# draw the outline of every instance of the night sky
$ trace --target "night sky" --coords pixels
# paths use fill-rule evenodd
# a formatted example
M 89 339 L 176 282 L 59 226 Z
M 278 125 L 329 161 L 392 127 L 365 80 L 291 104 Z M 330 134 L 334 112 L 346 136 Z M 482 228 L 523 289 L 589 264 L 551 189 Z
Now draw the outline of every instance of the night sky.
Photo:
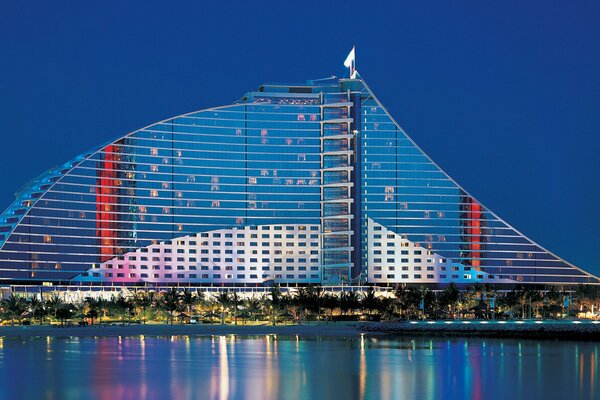
M 295 82 L 347 73 L 342 64 L 350 48 L 357 45 L 357 70 L 402 127 L 450 175 L 487 207 L 538 243 L 576 265 L 600 275 L 600 209 L 600 135 L 600 2 L 516 1 L 395 2 L 353 1 L 210 2 L 192 1 L 89 2 L 71 1 L 54 2 L 3 0 L 0 9 L 0 160 L 0 208 L 7 208 L 22 185 L 39 174 L 109 140 L 165 118 L 200 109 L 231 103 L 263 83 Z

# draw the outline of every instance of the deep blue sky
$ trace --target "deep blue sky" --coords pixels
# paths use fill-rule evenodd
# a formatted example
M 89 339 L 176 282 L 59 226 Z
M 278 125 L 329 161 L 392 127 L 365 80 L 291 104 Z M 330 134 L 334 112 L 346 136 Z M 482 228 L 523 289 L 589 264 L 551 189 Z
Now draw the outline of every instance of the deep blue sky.
M 224 1 L 59 2 L 3 0 L 0 12 L 0 155 L 0 208 L 7 207 L 22 184 L 49 168 L 120 135 L 173 115 L 231 102 L 265 82 L 296 82 L 343 73 L 342 63 L 353 44 L 357 46 L 357 69 L 393 116 L 429 155 L 479 200 L 525 234 L 569 261 L 600 275 L 600 210 L 600 135 L 600 2 L 519 1 L 391 2 L 314 1 L 228 3 Z

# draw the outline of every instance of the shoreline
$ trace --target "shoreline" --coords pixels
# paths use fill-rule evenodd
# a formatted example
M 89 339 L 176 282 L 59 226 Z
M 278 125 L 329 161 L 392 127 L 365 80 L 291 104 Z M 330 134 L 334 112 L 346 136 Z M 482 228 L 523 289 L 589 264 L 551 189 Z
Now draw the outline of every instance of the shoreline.
M 127 325 L 123 326 L 117 325 L 103 326 L 99 325 L 79 326 L 65 326 L 65 327 L 45 325 L 16 326 L 12 327 L 6 326 L 0 327 L 0 337 L 5 338 L 61 337 L 113 337 L 124 336 L 133 337 L 142 335 L 147 336 L 176 336 L 180 335 L 197 336 L 226 335 L 240 335 L 245 336 L 274 334 L 279 335 L 288 335 L 336 337 L 352 337 L 367 333 L 356 322 L 338 323 L 310 323 L 299 325 L 278 325 L 274 326 L 266 323 L 260 325 L 200 324 L 196 325 L 184 324 L 175 324 L 171 325 L 163 324 Z M 380 335 L 376 331 L 370 335 Z
M 596 321 L 499 321 L 456 321 L 420 321 L 386 322 L 362 325 L 361 328 L 367 332 L 398 336 L 472 337 L 501 338 L 544 340 L 600 341 L 600 324 Z
M 98 337 L 173 336 L 185 335 L 190 336 L 233 335 L 247 336 L 272 334 L 286 336 L 323 337 L 358 337 L 362 335 L 398 337 L 424 336 L 447 337 L 483 337 L 487 338 L 540 339 L 586 341 L 600 341 L 600 323 L 572 321 L 517 321 L 406 321 L 402 322 L 332 322 L 308 323 L 300 325 L 271 325 L 266 323 L 259 325 L 200 324 L 196 325 L 163 324 L 91 326 L 67 326 L 63 327 L 55 325 L 5 326 L 0 327 L 0 338 L 71 337 Z

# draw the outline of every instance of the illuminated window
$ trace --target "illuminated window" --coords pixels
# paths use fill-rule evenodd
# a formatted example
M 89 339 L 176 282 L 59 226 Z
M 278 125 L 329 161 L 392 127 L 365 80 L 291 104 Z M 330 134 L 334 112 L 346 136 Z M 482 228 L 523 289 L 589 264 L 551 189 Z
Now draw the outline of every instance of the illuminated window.
M 212 203 L 211 207 L 214 208 L 219 208 L 220 206 L 220 201 L 218 200 L 213 200 Z
M 151 171 L 154 172 L 158 172 L 158 166 L 156 165 L 151 165 Z
M 158 155 L 158 149 L 156 148 L 151 148 L 150 153 L 151 155 L 156 156 Z
M 219 177 L 215 176 L 214 175 L 211 179 L 211 191 L 217 191 L 220 189 L 218 184 L 219 182 Z
M 44 243 L 48 243 L 46 244 L 52 243 L 53 239 L 52 240 L 52 236 L 48 235 L 45 235 L 44 238 Z
M 150 190 L 150 196 L 153 197 L 158 197 L 158 191 L 153 189 L 154 190 Z

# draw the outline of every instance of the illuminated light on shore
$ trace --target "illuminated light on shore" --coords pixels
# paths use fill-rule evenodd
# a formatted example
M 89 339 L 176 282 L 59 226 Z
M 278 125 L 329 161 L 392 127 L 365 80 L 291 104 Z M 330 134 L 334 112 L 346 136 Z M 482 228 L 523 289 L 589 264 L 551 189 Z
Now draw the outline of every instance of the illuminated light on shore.
M 535 321 L 534 323 L 538 324 L 542 324 L 544 322 L 540 321 Z
M 572 321 L 572 323 L 576 324 L 580 324 L 582 322 L 580 321 Z
M 593 321 L 590 323 L 595 324 L 599 324 L 600 322 L 600 321 Z
M 486 321 L 481 321 L 480 324 L 488 324 L 488 322 Z
M 427 324 L 435 324 L 435 322 L 433 321 L 427 321 Z
M 497 323 L 502 324 L 506 324 L 506 321 L 500 321 Z
M 412 321 L 409 323 L 413 324 L 417 324 L 419 322 L 416 321 Z
M 472 322 L 468 321 L 462 321 L 463 324 L 469 324 Z
M 453 322 L 451 321 L 445 321 L 445 324 L 453 324 Z
M 523 324 L 526 322 L 522 321 L 516 321 L 517 324 Z

